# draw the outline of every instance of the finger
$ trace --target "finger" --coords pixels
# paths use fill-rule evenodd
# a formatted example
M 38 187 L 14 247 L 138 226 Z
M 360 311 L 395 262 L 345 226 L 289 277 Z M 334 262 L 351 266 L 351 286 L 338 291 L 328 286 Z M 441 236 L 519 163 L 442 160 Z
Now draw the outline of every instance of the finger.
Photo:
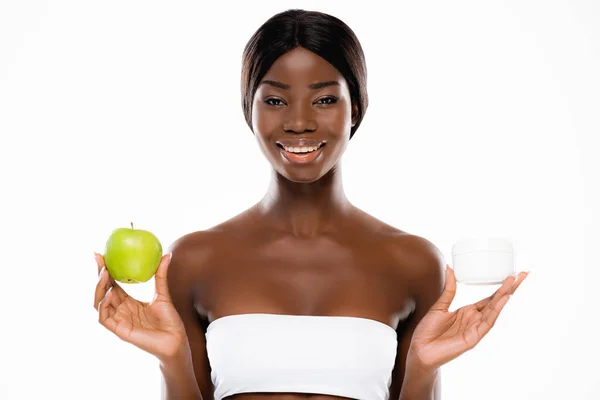
M 476 308 L 478 311 L 482 311 L 492 300 L 494 296 L 495 293 L 481 300 L 474 304 Z
M 512 293 L 512 288 L 519 277 L 509 276 L 505 281 L 501 287 L 495 292 L 492 299 L 486 307 L 482 311 L 482 320 L 491 320 L 495 322 L 495 319 L 504 305 L 509 300 Z M 499 309 L 498 307 L 499 303 L 501 305 Z
M 494 325 L 500 313 L 510 298 L 510 295 L 506 294 L 496 301 L 492 303 L 493 305 L 486 308 L 482 314 L 482 318 L 481 323 L 477 328 L 477 332 L 480 338 L 487 334 Z
M 504 295 L 510 292 L 511 285 L 513 285 L 515 277 L 509 275 L 504 281 L 501 287 L 497 290 L 491 295 L 481 300 L 474 304 L 478 311 L 481 311 L 491 303 L 491 302 L 500 298 Z
M 494 323 L 495 320 L 506 303 L 527 276 L 529 272 L 521 272 L 516 277 L 512 277 L 507 278 L 502 286 L 493 296 L 491 300 L 487 298 L 477 303 L 478 304 L 488 303 L 483 308 L 482 319 L 493 319 Z
M 103 267 L 105 267 L 105 262 L 103 257 L 101 254 L 94 252 L 95 259 L 97 264 L 98 272 L 99 275 Z
M 527 277 L 530 274 L 527 272 L 523 272 L 519 273 L 516 280 L 512 286 L 510 292 L 511 295 L 514 294 L 517 289 L 521 284 Z
M 104 297 L 109 289 L 111 289 L 115 292 L 114 294 L 119 304 L 127 298 L 127 294 L 110 276 L 108 272 L 105 267 L 103 267 L 96 287 L 94 299 L 94 308 L 98 310 L 98 304 Z
M 115 294 L 122 302 L 128 296 L 126 292 L 121 288 L 107 271 L 108 276 L 109 275 L 108 279 L 111 285 L 115 287 Z M 95 257 L 99 270 L 98 274 L 100 275 L 104 269 L 106 271 L 106 264 L 103 255 L 98 253 L 94 252 Z
M 115 282 L 113 278 L 109 278 L 112 282 L 112 290 L 115 292 L 114 295 L 118 300 L 120 305 L 121 301 L 122 302 L 129 296 L 120 285 L 116 282 Z M 108 270 L 106 273 L 108 274 Z
M 116 311 L 116 307 L 112 303 L 114 300 L 112 286 L 107 292 L 103 299 L 100 302 L 98 307 L 99 311 L 99 322 L 105 327 L 112 332 L 115 332 L 117 324 L 114 318 Z
M 100 276 L 101 272 L 106 269 L 106 264 L 103 255 L 102 255 L 98 253 L 94 252 L 95 257 L 98 268 L 98 275 Z M 110 283 L 114 285 L 115 281 L 109 273 L 109 279 Z
M 447 265 L 446 267 L 445 280 L 445 286 L 443 291 L 438 300 L 434 304 L 431 308 L 433 310 L 444 311 L 448 311 L 449 308 L 455 296 L 456 290 L 456 281 L 453 270 Z
M 493 296 L 501 297 L 505 295 L 510 293 L 510 290 L 513 285 L 514 284 L 517 277 L 512 275 L 511 275 L 506 278 L 501 286 L 496 292 Z
M 99 304 L 105 297 L 108 292 L 112 286 L 109 275 L 105 268 L 102 268 L 98 282 L 96 286 L 94 300 L 94 308 L 98 311 Z
M 162 256 L 159 266 L 155 275 L 155 299 L 171 302 L 170 294 L 168 288 L 167 277 L 168 267 L 170 263 L 172 255 L 170 252 L 169 254 Z

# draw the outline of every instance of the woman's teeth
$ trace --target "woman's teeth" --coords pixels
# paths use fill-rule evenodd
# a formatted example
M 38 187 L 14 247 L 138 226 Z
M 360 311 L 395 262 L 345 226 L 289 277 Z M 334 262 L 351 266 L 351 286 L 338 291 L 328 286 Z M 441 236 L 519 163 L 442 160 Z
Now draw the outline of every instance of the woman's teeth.
M 288 152 L 295 153 L 306 153 L 311 152 L 316 150 L 321 146 L 301 147 L 295 147 L 283 146 L 284 150 Z

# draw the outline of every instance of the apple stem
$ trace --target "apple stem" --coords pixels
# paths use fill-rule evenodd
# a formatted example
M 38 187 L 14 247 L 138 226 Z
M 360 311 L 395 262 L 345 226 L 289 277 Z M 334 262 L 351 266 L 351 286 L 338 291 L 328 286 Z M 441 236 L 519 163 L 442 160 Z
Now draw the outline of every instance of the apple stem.
M 133 222 L 130 222 L 131 228 L 132 229 L 134 229 Z

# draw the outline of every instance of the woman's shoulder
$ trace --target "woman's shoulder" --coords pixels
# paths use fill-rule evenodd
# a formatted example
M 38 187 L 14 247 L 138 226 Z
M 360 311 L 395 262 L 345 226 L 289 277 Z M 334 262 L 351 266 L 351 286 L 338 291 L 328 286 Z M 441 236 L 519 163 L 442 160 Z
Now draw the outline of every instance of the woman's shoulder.
M 435 299 L 442 293 L 445 283 L 445 273 L 446 263 L 443 254 L 437 246 L 431 241 L 421 236 L 413 234 L 404 234 L 390 237 L 387 243 L 387 248 L 392 259 L 392 264 L 399 274 L 409 291 L 415 298 L 422 299 Z
M 401 230 L 361 211 L 366 230 L 371 238 L 370 242 L 377 248 L 377 252 L 384 255 L 391 265 L 401 276 L 402 280 L 414 281 L 423 284 L 429 283 L 435 287 L 439 286 L 439 280 L 444 278 L 446 265 L 443 254 L 437 246 L 430 240 L 420 235 Z
M 168 248 L 172 255 L 172 261 L 177 265 L 178 269 L 185 270 L 191 269 L 197 272 L 201 271 L 209 266 L 212 259 L 223 252 L 230 252 L 238 236 L 244 232 L 244 229 L 240 229 L 245 224 L 249 217 L 247 212 L 243 212 L 226 221 L 220 223 L 212 227 L 187 233 L 179 237 Z

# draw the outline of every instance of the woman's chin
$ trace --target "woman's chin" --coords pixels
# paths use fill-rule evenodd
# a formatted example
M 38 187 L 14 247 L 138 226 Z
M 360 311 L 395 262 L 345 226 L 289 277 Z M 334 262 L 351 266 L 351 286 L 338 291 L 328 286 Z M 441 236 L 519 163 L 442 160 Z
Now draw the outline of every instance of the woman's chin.
M 323 171 L 319 168 L 300 168 L 296 167 L 290 168 L 283 168 L 279 167 L 281 168 L 277 168 L 279 174 L 287 180 L 296 183 L 313 183 L 320 180 L 326 173 L 326 171 Z
M 317 182 L 321 177 L 322 179 L 322 175 L 306 174 L 300 174 L 296 173 L 294 174 L 287 174 L 283 175 L 286 179 L 294 183 L 303 183 L 307 184 Z

